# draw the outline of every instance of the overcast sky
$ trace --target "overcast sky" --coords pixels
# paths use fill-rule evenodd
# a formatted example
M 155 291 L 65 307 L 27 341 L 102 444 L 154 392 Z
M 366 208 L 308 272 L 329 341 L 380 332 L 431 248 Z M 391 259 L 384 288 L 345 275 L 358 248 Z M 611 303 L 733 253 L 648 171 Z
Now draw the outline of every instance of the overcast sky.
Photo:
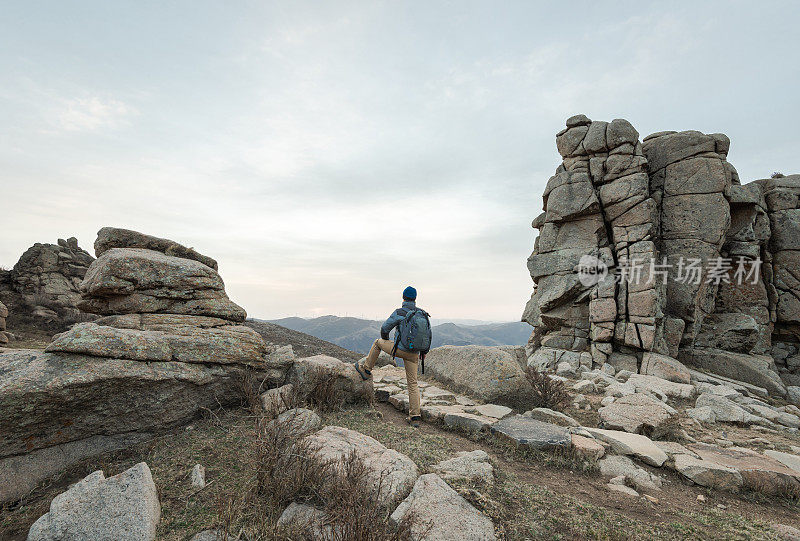
M 9 269 L 29 245 L 74 236 L 90 253 L 97 229 L 111 224 L 177 240 L 217 259 L 230 296 L 255 317 L 351 315 L 382 319 L 392 310 L 407 283 L 419 288 L 419 303 L 437 317 L 518 320 L 533 287 L 524 264 L 536 237 L 529 223 L 541 210 L 541 190 L 559 162 L 553 137 L 576 112 L 601 120 L 627 118 L 643 136 L 656 131 L 692 129 L 729 134 L 732 144 L 729 157 L 745 182 L 777 172 L 800 173 L 800 88 L 799 3 L 795 2 L 489 2 L 117 2 L 3 2 L 0 36 L 0 264 Z

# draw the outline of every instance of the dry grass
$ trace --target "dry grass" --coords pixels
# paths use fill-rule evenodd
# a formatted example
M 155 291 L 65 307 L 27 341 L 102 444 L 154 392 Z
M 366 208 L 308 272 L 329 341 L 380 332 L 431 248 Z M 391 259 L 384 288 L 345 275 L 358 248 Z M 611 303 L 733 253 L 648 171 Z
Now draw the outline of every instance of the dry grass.
M 278 418 L 277 413 L 300 406 L 321 408 L 327 411 L 339 410 L 345 397 L 334 385 L 335 378 L 319 376 L 304 403 L 297 391 L 282 393 L 273 411 L 263 411 L 260 403 L 249 389 L 253 388 L 252 381 L 242 384 L 247 400 L 251 404 L 255 423 L 254 444 L 251 466 L 254 479 L 245 491 L 218 498 L 215 528 L 234 536 L 245 533 L 248 539 L 310 539 L 313 531 L 314 539 L 326 541 L 375 541 L 408 539 L 410 520 L 395 526 L 389 522 L 390 509 L 377 504 L 375 487 L 370 483 L 367 466 L 359 456 L 353 452 L 342 461 L 321 461 L 314 458 L 318 449 L 293 429 L 292 418 Z M 311 523 L 296 523 L 286 528 L 277 525 L 281 514 L 291 502 L 306 503 L 324 511 L 324 520 Z
M 558 411 L 562 411 L 569 406 L 571 398 L 563 382 L 553 379 L 548 375 L 539 371 L 532 365 L 527 367 L 525 374 L 526 378 L 531 386 L 533 396 L 532 399 L 532 407 L 536 408 L 540 407 L 552 409 Z

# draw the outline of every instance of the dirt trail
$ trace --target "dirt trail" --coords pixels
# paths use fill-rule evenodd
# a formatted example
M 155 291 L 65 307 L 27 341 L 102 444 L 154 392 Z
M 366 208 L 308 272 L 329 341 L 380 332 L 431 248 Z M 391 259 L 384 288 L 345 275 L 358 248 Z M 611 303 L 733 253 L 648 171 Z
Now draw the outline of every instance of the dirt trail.
M 468 451 L 479 449 L 486 450 L 499 470 L 513 473 L 518 479 L 528 484 L 544 486 L 557 493 L 570 496 L 582 501 L 613 510 L 639 522 L 654 524 L 676 522 L 687 523 L 687 514 L 699 512 L 704 508 L 724 505 L 726 513 L 734 513 L 749 519 L 780 523 L 800 527 L 800 518 L 796 507 L 779 500 L 764 500 L 768 503 L 759 503 L 743 496 L 713 491 L 695 485 L 691 485 L 674 472 L 639 464 L 643 468 L 662 476 L 664 483 L 662 491 L 652 494 L 660 500 L 656 505 L 644 499 L 614 493 L 605 488 L 608 480 L 600 475 L 552 467 L 542 464 L 514 461 L 486 442 L 472 440 L 459 433 L 446 430 L 429 423 L 424 423 L 418 428 L 421 432 L 446 438 L 454 449 Z M 376 404 L 376 408 L 382 413 L 386 422 L 406 426 L 406 416 L 388 404 Z M 705 502 L 697 501 L 698 494 L 706 498 Z M 704 525 L 694 522 L 695 526 L 703 529 Z

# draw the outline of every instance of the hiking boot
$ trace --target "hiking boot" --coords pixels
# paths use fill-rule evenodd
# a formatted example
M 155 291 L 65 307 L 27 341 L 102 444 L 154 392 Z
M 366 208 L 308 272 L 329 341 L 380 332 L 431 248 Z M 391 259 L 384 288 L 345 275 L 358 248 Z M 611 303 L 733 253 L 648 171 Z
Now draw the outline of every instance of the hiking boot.
M 413 416 L 408 419 L 409 424 L 414 428 L 419 428 L 420 424 L 422 420 L 421 416 Z
M 359 362 L 357 360 L 354 364 L 354 366 L 356 370 L 362 378 L 363 380 L 367 380 L 371 378 L 371 371 L 361 367 Z

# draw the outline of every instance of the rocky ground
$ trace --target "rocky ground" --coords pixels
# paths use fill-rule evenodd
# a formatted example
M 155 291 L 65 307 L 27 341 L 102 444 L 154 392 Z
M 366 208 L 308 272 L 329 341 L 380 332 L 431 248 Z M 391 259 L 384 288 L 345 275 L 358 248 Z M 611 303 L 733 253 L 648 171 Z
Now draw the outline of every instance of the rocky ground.
M 374 371 L 376 404 L 343 406 L 321 414 L 322 424 L 354 430 L 411 459 L 421 474 L 434 473 L 444 480 L 475 510 L 491 521 L 499 537 L 509 539 L 551 538 L 556 539 L 782 539 L 774 524 L 799 526 L 797 500 L 786 496 L 769 495 L 744 487 L 735 492 L 700 486 L 668 465 L 653 467 L 642 453 L 621 464 L 608 463 L 609 458 L 623 458 L 608 441 L 593 438 L 591 429 L 601 421 L 602 379 L 596 376 L 595 389 L 585 390 L 587 379 L 560 376 L 572 387 L 578 385 L 584 392 L 571 391 L 573 402 L 562 415 L 543 411 L 527 413 L 522 419 L 549 421 L 523 437 L 511 430 L 496 429 L 501 422 L 519 418 L 506 406 L 481 404 L 480 400 L 449 391 L 446 385 L 424 377 L 422 382 L 426 422 L 416 431 L 405 422 L 402 369 L 388 365 Z M 161 505 L 156 539 L 188 539 L 199 532 L 228 523 L 241 538 L 260 530 L 255 524 L 280 517 L 283 509 L 271 509 L 271 519 L 247 505 L 246 496 L 251 487 L 258 458 L 253 412 L 245 407 L 231 410 L 209 411 L 203 419 L 131 448 L 83 462 L 35 490 L 27 499 L 3 509 L 0 533 L 3 539 L 24 539 L 30 525 L 47 511 L 53 497 L 95 470 L 103 470 L 107 479 L 143 461 L 149 466 Z M 690 457 L 691 440 L 711 442 L 725 450 L 734 445 L 761 451 L 787 449 L 800 444 L 795 432 L 719 423 L 701 425 L 689 418 L 683 406 L 670 436 L 681 440 Z M 582 429 L 556 426 L 553 421 L 568 425 L 582 425 L 588 432 L 582 446 L 559 445 L 559 435 L 574 444 Z M 205 468 L 205 487 L 192 486 L 192 471 L 198 463 Z M 531 434 L 547 442 L 540 446 Z

